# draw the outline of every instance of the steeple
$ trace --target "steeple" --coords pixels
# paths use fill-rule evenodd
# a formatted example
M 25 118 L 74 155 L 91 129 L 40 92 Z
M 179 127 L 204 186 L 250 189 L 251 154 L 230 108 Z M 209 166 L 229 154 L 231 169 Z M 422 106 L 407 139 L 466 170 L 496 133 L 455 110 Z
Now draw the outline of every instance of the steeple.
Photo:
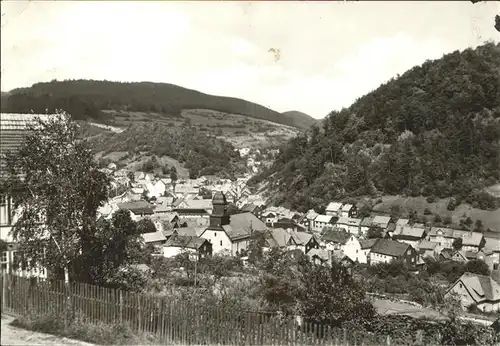
M 210 224 L 209 229 L 220 229 L 223 225 L 228 225 L 230 221 L 229 216 L 227 212 L 227 201 L 225 195 L 219 191 L 214 194 L 212 203 L 213 205 L 213 210 L 210 216 Z

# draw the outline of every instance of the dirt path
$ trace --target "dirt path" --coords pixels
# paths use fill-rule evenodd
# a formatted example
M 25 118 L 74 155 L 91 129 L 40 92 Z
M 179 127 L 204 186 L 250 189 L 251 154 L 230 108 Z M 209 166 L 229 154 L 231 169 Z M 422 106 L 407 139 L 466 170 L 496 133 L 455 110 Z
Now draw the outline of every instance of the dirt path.
M 34 332 L 9 325 L 14 319 L 13 317 L 2 315 L 1 320 L 1 345 L 24 345 L 28 346 L 41 345 L 63 345 L 86 346 L 95 346 L 92 344 L 79 341 L 70 339 L 37 332 Z

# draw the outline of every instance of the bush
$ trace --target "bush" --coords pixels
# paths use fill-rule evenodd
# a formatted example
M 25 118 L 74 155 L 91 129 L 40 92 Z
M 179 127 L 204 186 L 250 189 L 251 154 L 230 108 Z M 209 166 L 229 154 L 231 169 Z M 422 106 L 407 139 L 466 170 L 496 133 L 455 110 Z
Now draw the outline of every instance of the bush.
M 436 201 L 436 197 L 433 195 L 430 196 L 426 198 L 428 199 L 426 199 L 428 203 L 434 203 Z

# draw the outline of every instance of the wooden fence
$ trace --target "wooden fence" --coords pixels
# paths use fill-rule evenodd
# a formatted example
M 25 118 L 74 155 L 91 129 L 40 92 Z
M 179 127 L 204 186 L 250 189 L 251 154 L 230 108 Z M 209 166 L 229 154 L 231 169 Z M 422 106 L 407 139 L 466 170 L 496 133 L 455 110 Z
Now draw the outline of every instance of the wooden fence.
M 299 323 L 294 319 L 284 319 L 272 314 L 231 310 L 220 307 L 207 306 L 190 303 L 100 287 L 82 283 L 72 283 L 66 286 L 62 281 L 52 282 L 25 278 L 4 274 L 2 278 L 2 311 L 18 316 L 51 315 L 62 319 L 69 324 L 78 319 L 86 323 L 127 324 L 135 333 L 151 333 L 161 344 L 204 345 L 370 345 L 391 344 L 388 337 L 380 338 L 362 333 L 347 333 L 347 331 L 310 323 Z

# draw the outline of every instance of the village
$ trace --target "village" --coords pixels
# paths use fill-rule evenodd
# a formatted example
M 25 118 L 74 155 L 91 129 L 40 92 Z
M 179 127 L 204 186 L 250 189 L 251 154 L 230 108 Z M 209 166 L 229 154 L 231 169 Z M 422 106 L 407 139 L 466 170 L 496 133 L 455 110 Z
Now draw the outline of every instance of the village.
M 413 272 L 425 271 L 426 259 L 464 263 L 474 260 L 484 261 L 491 272 L 491 276 L 466 273 L 447 289 L 448 294 L 459 293 L 464 309 L 472 304 L 484 312 L 500 311 L 500 285 L 493 278 L 499 276 L 500 250 L 500 233 L 491 231 L 480 232 L 469 229 L 457 229 L 421 223 L 405 218 L 398 218 L 372 212 L 368 216 L 360 217 L 357 212 L 363 206 L 335 201 L 330 202 L 322 215 L 310 209 L 307 213 L 300 213 L 277 206 L 266 206 L 266 202 L 260 194 L 253 194 L 247 184 L 250 173 L 233 181 L 212 176 L 202 176 L 197 179 L 175 179 L 155 176 L 151 173 L 119 169 L 111 162 L 102 172 L 111 178 L 111 198 L 98 209 L 98 218 L 110 219 L 118 210 L 127 211 L 135 222 L 146 221 L 153 225 L 142 234 L 145 250 L 149 249 L 155 256 L 171 258 L 187 251 L 195 259 L 222 253 L 239 259 L 244 265 L 248 265 L 248 248 L 257 233 L 266 241 L 262 245 L 263 252 L 278 249 L 291 253 L 302 253 L 309 257 L 314 263 L 327 266 L 335 260 L 349 267 L 359 264 L 371 265 L 401 261 Z M 11 227 L 16 221 L 11 199 L 3 195 L 0 202 L 1 230 L 1 239 L 9 244 L 9 249 L 2 253 L 1 264 L 4 271 L 11 273 L 15 259 L 16 246 L 10 234 Z M 15 129 L 18 140 L 21 126 L 13 125 L 17 117 L 2 114 L 2 130 L 5 135 L 8 129 Z M 27 271 L 16 267 L 15 272 L 20 276 L 47 277 L 45 268 L 33 268 Z M 253 160 L 249 157 L 249 171 L 253 170 Z M 241 156 L 247 156 L 250 152 L 242 151 Z

